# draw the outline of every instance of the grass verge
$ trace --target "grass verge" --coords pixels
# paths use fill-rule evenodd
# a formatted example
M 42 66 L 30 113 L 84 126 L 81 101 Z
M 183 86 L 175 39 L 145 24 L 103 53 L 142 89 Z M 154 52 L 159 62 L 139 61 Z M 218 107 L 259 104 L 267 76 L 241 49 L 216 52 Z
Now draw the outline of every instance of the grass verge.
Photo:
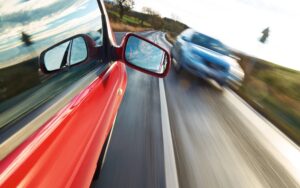
M 241 87 L 237 90 L 234 91 L 245 100 L 255 109 L 263 115 L 296 143 L 300 146 L 300 81 L 300 72 L 276 65 L 269 62 L 242 54 L 234 54 L 241 58 L 240 63 L 245 72 L 245 79 Z
M 112 22 L 110 23 L 113 31 L 116 32 L 138 32 L 150 30 L 149 28 L 145 28 L 141 27 L 132 26 L 119 22 Z

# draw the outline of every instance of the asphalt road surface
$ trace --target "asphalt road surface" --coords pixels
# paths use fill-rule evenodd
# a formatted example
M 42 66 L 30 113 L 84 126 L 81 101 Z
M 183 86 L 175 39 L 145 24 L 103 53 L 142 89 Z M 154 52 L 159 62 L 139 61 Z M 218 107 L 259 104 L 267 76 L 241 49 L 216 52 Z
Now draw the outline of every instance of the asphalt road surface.
M 260 187 L 285 188 L 300 187 L 299 183 L 300 175 L 300 156 L 299 147 L 294 144 L 272 125 L 253 110 L 232 92 L 228 89 L 220 89 L 212 83 L 192 76 L 185 72 L 178 74 L 172 69 L 169 74 L 164 80 L 165 93 L 174 150 L 179 186 L 183 188 L 212 187 L 247 188 Z M 159 81 L 158 79 L 138 72 L 128 68 L 128 84 L 125 96 L 117 117 L 111 140 L 100 177 L 93 187 L 110 188 L 147 188 L 166 187 L 165 162 L 169 160 L 164 154 L 164 139 L 162 129 L 161 103 Z M 165 41 L 163 32 L 147 32 L 140 34 L 168 48 L 171 46 Z M 119 43 L 124 33 L 117 33 L 116 38 Z

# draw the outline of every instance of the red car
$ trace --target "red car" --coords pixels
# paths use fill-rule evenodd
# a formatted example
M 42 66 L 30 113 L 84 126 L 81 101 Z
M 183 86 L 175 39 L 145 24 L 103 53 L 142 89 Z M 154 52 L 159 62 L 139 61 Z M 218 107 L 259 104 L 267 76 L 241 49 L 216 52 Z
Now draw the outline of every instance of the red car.
M 114 35 L 110 27 L 108 18 L 102 1 L 92 0 L 77 0 L 61 1 L 57 0 L 41 1 L 14 1 L 1 5 L 0 56 L 0 160 L 0 187 L 89 187 L 93 179 L 99 174 L 102 158 L 121 102 L 126 88 L 127 77 L 125 64 L 140 71 L 159 77 L 164 77 L 168 72 L 170 65 L 170 56 L 168 52 L 159 46 L 135 34 L 127 34 L 120 46 L 116 46 Z

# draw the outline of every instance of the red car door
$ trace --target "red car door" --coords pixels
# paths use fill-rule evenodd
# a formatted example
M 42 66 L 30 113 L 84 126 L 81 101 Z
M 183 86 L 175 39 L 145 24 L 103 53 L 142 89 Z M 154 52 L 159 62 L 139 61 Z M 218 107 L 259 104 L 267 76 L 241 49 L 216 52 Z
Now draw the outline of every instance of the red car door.
M 6 10 L 1 16 L 2 26 L 0 38 L 0 141 L 0 187 L 86 187 L 90 185 L 98 165 L 99 158 L 113 125 L 126 88 L 127 78 L 125 64 L 133 68 L 157 77 L 165 77 L 170 67 L 170 55 L 166 50 L 148 40 L 134 34 L 126 34 L 121 46 L 115 46 L 113 34 L 110 28 L 105 10 L 102 3 L 96 0 L 74 0 L 64 1 L 52 0 L 50 1 L 21 1 L 14 4 L 6 4 L 0 7 Z M 131 49 L 138 49 L 133 54 Z
M 19 3 L 17 7 L 21 10 L 24 6 L 24 11 L 17 12 L 13 10 L 3 16 L 3 20 L 7 22 L 1 37 L 6 35 L 6 41 L 0 47 L 4 48 L 4 44 L 10 46 L 9 50 L 2 54 L 4 60 L 0 62 L 0 80 L 5 83 L 1 87 L 1 107 L 6 106 L 1 109 L 0 131 L 1 135 L 0 166 L 0 187 L 88 187 L 95 171 L 100 152 L 113 124 L 126 87 L 126 72 L 124 63 L 110 60 L 107 47 L 112 37 L 110 28 L 106 26 L 105 13 L 97 0 L 60 2 L 53 0 L 53 3 Z M 42 51 L 54 44 L 74 35 L 86 33 L 92 40 L 97 53 L 97 57 L 77 67 L 73 67 L 53 73 L 45 74 L 39 69 L 37 57 Z M 13 22 L 11 15 L 22 20 L 25 14 L 29 17 L 22 23 Z M 17 56 L 13 56 L 13 49 L 20 52 Z M 32 25 L 38 26 L 31 30 Z M 22 31 L 19 35 L 20 27 Z

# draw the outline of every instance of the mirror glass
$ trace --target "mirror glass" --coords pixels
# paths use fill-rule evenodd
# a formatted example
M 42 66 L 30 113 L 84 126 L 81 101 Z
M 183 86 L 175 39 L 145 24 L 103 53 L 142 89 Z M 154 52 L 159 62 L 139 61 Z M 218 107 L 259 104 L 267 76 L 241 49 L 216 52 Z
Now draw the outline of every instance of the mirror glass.
M 70 40 L 60 44 L 53 48 L 51 48 L 47 51 L 46 51 L 44 56 L 42 57 L 44 61 L 45 68 L 49 71 L 53 71 L 58 70 L 67 66 L 74 65 L 83 62 L 87 57 L 87 48 L 86 43 L 83 37 L 75 37 L 77 38 L 70 39 Z
M 164 51 L 161 49 L 157 47 L 146 41 L 134 36 L 130 36 L 128 39 L 126 46 L 125 53 L 125 58 L 127 62 L 138 67 L 146 70 L 152 72 L 156 73 L 161 74 L 165 71 L 167 62 L 167 57 Z
M 61 44 L 51 49 L 45 53 L 44 60 L 45 68 L 49 71 L 51 71 L 58 70 L 66 65 L 67 56 L 68 54 L 68 49 L 70 44 L 70 40 L 66 42 Z

